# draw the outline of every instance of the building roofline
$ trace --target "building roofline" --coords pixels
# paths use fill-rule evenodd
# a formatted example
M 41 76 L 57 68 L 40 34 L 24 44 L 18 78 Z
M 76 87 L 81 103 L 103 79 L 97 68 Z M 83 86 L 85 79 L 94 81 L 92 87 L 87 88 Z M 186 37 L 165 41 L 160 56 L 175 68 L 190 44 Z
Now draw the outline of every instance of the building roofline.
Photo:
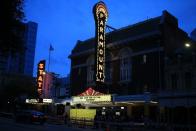
M 120 40 L 112 43 L 108 43 L 106 46 L 106 48 L 110 48 L 112 44 L 115 45 L 116 45 L 120 44 L 124 42 L 133 41 L 139 39 L 145 38 L 153 35 L 159 35 L 162 33 L 158 31 L 154 31 L 152 32 L 146 33 L 144 34 L 140 34 L 142 35 L 135 37 L 137 36 L 129 38 L 128 38 L 124 40 Z M 96 49 L 92 48 L 90 49 L 89 49 L 85 51 L 77 53 L 71 54 L 67 57 L 70 58 L 71 58 L 86 54 L 88 54 L 94 52 L 95 50 Z
M 110 35 L 115 32 L 120 32 L 120 31 L 135 27 L 136 26 L 138 26 L 146 23 L 152 20 L 155 20 L 161 18 L 161 16 L 159 16 L 157 17 L 152 18 L 139 22 L 137 22 L 137 23 L 122 27 L 119 28 L 110 32 L 108 32 L 105 34 L 106 36 Z M 85 42 L 90 41 L 95 39 L 95 37 L 90 37 L 92 38 L 89 38 L 83 41 L 79 40 L 78 41 L 77 39 L 77 44 L 81 44 L 85 44 Z M 78 42 L 79 41 L 79 43 Z

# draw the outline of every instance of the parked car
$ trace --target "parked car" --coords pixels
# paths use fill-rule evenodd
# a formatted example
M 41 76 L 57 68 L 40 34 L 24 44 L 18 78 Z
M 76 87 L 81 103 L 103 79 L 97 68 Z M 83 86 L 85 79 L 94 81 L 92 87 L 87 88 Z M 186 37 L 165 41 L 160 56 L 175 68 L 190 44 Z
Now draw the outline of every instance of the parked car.
M 46 120 L 46 117 L 44 113 L 38 111 L 32 110 L 20 110 L 22 111 L 17 111 L 15 114 L 15 121 L 18 122 L 20 121 L 25 122 L 31 123 L 35 122 L 39 122 L 40 124 L 44 124 Z

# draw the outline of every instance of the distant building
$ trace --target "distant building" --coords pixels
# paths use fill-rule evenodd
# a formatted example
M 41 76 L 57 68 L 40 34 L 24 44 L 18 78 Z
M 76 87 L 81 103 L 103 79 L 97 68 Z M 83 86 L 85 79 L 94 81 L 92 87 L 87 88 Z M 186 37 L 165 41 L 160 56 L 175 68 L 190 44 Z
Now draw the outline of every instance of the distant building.
M 45 72 L 44 76 L 43 77 L 43 85 L 42 89 L 43 87 L 42 91 L 43 90 L 42 94 L 42 98 L 51 98 L 49 99 L 56 97 L 57 95 L 57 91 L 56 91 L 59 84 L 58 83 L 58 75 L 52 72 Z
M 35 54 L 36 40 L 37 32 L 38 24 L 34 22 L 29 22 L 25 24 L 25 30 L 24 41 L 26 49 L 25 51 L 24 60 L 24 69 L 22 73 L 26 75 L 32 76 L 33 74 L 34 60 Z
M 58 79 L 59 86 L 57 88 L 57 97 L 62 98 L 66 98 L 70 97 L 70 75 L 67 75 L 67 77 L 59 78 Z
M 3 54 L 1 51 L 0 53 L 0 73 L 8 72 L 8 69 L 11 57 L 9 54 L 9 53 L 4 54 L 6 53 Z
M 191 33 L 191 37 L 195 42 L 196 40 L 196 29 L 194 29 Z
M 33 75 L 33 71 L 34 61 L 35 52 L 36 40 L 37 30 L 38 24 L 34 22 L 27 22 L 29 23 L 24 23 L 24 28 L 25 26 L 23 33 L 20 34 L 22 34 L 22 38 L 24 43 L 24 49 L 26 49 L 22 52 L 17 53 L 13 54 L 10 54 L 10 52 L 5 53 L 1 53 L 0 51 L 0 72 L 3 73 L 10 73 L 21 74 L 31 76 Z
M 66 78 L 65 76 L 65 95 L 66 97 L 70 97 L 70 74 L 68 74 Z
M 67 75 L 67 77 L 59 78 L 59 75 L 52 72 L 44 72 L 43 76 L 43 80 L 42 95 L 41 97 L 44 98 L 52 99 L 56 99 L 60 98 L 58 99 L 66 98 L 70 97 L 70 75 Z

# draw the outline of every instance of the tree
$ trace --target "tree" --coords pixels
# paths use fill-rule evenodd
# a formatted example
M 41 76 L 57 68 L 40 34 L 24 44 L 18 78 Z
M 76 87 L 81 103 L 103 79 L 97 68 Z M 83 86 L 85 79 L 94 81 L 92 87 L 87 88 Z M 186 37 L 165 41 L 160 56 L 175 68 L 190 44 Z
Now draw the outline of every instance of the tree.
M 1 108 L 4 108 L 4 104 L 5 106 L 9 100 L 10 103 L 13 103 L 15 100 L 24 96 L 30 98 L 36 98 L 38 95 L 36 86 L 36 82 L 35 78 L 30 77 L 32 76 L 28 76 L 17 74 L 4 74 L 5 78 L 5 81 L 3 87 L 0 88 L 0 103 L 2 104 Z
M 24 47 L 23 46 L 22 37 L 22 33 L 24 29 L 24 26 L 21 21 L 25 20 L 24 19 L 24 12 L 23 10 L 24 0 L 1 0 L 0 7 L 0 46 L 0 51 L 3 52 L 7 52 L 9 51 L 14 52 L 18 52 L 23 51 Z

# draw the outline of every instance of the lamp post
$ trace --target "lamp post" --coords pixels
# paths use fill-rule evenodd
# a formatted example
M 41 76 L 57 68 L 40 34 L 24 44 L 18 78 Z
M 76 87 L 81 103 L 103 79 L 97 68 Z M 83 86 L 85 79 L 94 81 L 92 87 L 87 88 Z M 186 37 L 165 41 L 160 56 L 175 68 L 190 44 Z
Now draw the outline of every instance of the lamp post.
M 188 89 L 186 89 L 187 97 L 186 98 L 187 106 L 187 110 L 188 124 L 188 130 L 191 131 L 191 122 L 190 119 L 191 121 L 190 116 L 190 111 L 189 100 L 188 96 L 190 92 L 190 90 Z M 186 49 L 191 48 L 191 44 L 189 43 L 185 43 L 185 48 L 188 48 Z M 186 86 L 185 88 L 187 88 Z
M 42 72 L 43 78 L 43 98 L 45 98 L 45 90 L 44 92 L 45 88 L 45 79 L 46 71 L 44 71 Z

